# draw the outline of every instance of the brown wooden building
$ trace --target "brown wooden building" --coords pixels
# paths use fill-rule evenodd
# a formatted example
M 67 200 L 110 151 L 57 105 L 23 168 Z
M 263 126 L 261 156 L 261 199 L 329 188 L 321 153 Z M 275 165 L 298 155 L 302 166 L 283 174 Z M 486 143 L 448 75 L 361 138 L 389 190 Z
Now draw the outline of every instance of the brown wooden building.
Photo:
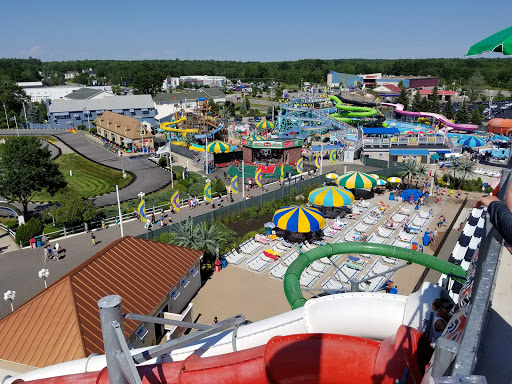
M 133 149 L 133 147 L 142 148 L 154 148 L 154 141 L 153 134 L 147 130 L 144 124 L 137 119 L 109 111 L 105 111 L 96 121 L 97 131 L 98 134 L 110 141 L 128 149 Z

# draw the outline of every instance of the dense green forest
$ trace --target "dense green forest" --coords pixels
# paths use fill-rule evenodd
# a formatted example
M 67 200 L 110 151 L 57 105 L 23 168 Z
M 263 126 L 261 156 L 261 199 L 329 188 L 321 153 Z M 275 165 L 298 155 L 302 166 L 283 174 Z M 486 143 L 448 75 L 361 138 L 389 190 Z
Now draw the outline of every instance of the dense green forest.
M 186 61 L 178 60 L 156 60 L 134 61 L 99 60 L 56 62 L 44 62 L 35 58 L 27 59 L 0 59 L 0 103 L 5 105 L 6 113 L 0 113 L 0 127 L 6 126 L 5 114 L 11 119 L 14 115 L 21 121 L 22 108 L 25 101 L 29 121 L 37 122 L 43 120 L 46 114 L 44 105 L 31 104 L 22 90 L 16 86 L 16 82 L 27 81 L 42 81 L 48 85 L 64 84 L 64 74 L 68 71 L 96 70 L 99 84 L 121 85 L 126 84 L 136 89 L 136 93 L 149 93 L 154 94 L 159 91 L 164 78 L 185 75 L 221 75 L 233 80 L 240 80 L 245 82 L 273 80 L 288 85 L 299 85 L 302 80 L 317 83 L 325 83 L 327 72 L 332 71 L 356 74 L 381 72 L 388 75 L 434 76 L 441 78 L 441 86 L 446 85 L 449 89 L 454 81 L 467 92 L 471 100 L 476 100 L 484 86 L 512 91 L 512 60 L 507 58 L 488 59 L 484 58 L 470 59 L 408 59 L 386 60 L 356 59 L 325 60 L 315 59 L 275 62 L 250 62 L 199 60 Z M 73 81 L 87 85 L 91 80 L 89 76 L 81 73 Z
M 480 72 L 489 86 L 512 90 L 512 60 L 506 58 L 492 59 L 409 59 L 387 60 L 355 59 L 329 60 L 311 59 L 294 61 L 272 62 L 202 61 L 164 60 L 129 61 L 99 60 L 56 62 L 42 62 L 36 58 L 26 59 L 0 59 L 0 75 L 6 75 L 14 81 L 34 81 L 55 78 L 63 78 L 63 74 L 68 71 L 78 71 L 91 68 L 98 71 L 98 77 L 116 84 L 126 83 L 133 84 L 142 77 L 157 78 L 159 82 L 165 77 L 187 75 L 220 75 L 244 81 L 253 81 L 271 79 L 290 84 L 300 84 L 301 79 L 311 82 L 325 82 L 327 73 L 331 70 L 355 74 L 381 72 L 390 75 L 436 76 L 441 78 L 448 84 L 462 79 L 462 84 L 475 73 Z

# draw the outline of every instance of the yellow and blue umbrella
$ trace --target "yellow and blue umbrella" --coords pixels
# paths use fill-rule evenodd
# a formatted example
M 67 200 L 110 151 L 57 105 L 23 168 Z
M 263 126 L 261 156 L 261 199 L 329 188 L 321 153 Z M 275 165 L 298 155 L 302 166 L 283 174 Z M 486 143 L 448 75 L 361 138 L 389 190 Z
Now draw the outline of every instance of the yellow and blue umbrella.
M 264 129 L 272 129 L 274 128 L 274 124 L 272 122 L 268 121 L 260 121 L 256 126 L 257 128 Z
M 370 188 L 377 185 L 377 179 L 368 174 L 361 172 L 357 172 L 349 172 L 338 177 L 336 182 L 339 186 L 344 187 L 349 189 L 362 188 Z
M 171 204 L 178 213 L 180 211 L 180 207 L 179 192 L 177 189 L 176 191 L 171 197 Z
M 300 158 L 297 162 L 297 167 L 296 165 L 297 171 L 300 174 L 304 173 L 303 172 L 303 158 Z
M 205 186 L 204 191 L 204 197 L 206 202 L 211 202 L 212 199 L 211 194 L 211 184 L 209 180 Z
M 387 179 L 388 182 L 393 183 L 400 183 L 402 181 L 401 178 L 397 177 L 391 177 Z
M 231 183 L 231 190 L 234 194 L 238 194 L 239 191 L 238 186 L 238 176 L 235 175 L 232 180 Z
M 309 202 L 315 205 L 327 207 L 341 207 L 349 204 L 354 201 L 355 197 L 351 192 L 343 188 L 331 186 L 321 187 L 314 190 L 309 194 Z
M 257 185 L 261 187 L 262 185 L 262 173 L 263 173 L 261 168 L 258 168 L 255 173 L 255 180 Z
M 320 168 L 321 166 L 321 153 L 319 152 L 316 156 L 315 160 L 315 164 L 317 168 Z
M 380 179 L 377 180 L 377 185 L 379 186 L 383 186 L 387 184 L 386 180 Z
M 146 222 L 145 202 L 145 200 L 142 200 L 139 205 L 137 209 L 138 214 L 142 222 Z
M 248 141 L 262 141 L 266 139 L 264 137 L 259 135 L 254 134 L 248 137 L 247 138 Z
M 332 150 L 330 153 L 329 157 L 331 162 L 334 163 L 335 163 L 336 159 L 336 150 Z
M 207 145 L 207 151 L 211 153 L 225 153 L 230 151 L 230 146 L 227 144 L 223 142 L 219 141 L 215 141 Z
M 288 206 L 276 211 L 272 221 L 278 228 L 289 231 L 294 232 L 308 233 L 313 231 L 317 231 L 325 226 L 325 219 L 321 212 L 317 209 L 304 206 Z
M 485 143 L 485 142 L 475 137 L 469 137 L 461 139 L 457 142 L 461 145 L 469 147 L 480 147 L 486 144 Z

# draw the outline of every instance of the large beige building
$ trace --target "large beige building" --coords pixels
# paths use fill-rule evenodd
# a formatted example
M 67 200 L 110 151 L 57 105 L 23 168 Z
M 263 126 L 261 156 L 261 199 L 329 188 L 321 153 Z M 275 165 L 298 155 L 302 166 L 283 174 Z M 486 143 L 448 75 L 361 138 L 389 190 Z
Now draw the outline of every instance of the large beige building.
M 133 147 L 142 148 L 154 148 L 154 144 L 153 135 L 147 127 L 146 129 L 146 124 L 141 122 L 137 119 L 108 111 L 106 111 L 96 120 L 97 133 L 101 136 L 112 142 L 129 149 L 133 149 Z

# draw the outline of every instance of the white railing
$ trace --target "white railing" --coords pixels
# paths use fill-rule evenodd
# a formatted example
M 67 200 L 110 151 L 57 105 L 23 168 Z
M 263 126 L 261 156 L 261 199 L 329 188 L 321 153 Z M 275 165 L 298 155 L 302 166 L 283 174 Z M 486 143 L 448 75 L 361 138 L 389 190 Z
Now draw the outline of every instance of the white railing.
M 406 137 L 398 136 L 400 137 L 382 138 L 364 138 L 362 139 L 364 146 L 386 146 L 399 145 L 422 144 L 427 144 L 433 145 L 442 144 L 446 144 L 444 137 L 440 136 L 428 136 L 417 137 L 419 136 Z
M 0 224 L 0 229 L 4 230 L 5 231 L 14 239 L 16 234 L 14 231 L 7 226 L 1 223 Z

